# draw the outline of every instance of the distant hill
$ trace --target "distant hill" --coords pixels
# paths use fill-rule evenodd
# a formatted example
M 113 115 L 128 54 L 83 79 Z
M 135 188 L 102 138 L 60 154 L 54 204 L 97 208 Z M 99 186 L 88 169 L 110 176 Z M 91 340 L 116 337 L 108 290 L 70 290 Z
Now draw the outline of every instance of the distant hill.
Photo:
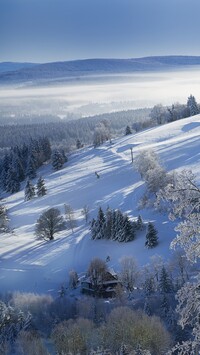
M 0 63 L 0 84 L 7 84 L 15 82 L 35 82 L 56 80 L 63 81 L 76 78 L 77 79 L 84 76 L 91 75 L 122 73 L 128 73 L 140 71 L 154 71 L 173 68 L 188 66 L 200 65 L 200 56 L 157 56 L 153 57 L 149 57 L 128 59 L 90 59 L 49 63 L 42 64 L 20 63 Z M 5 73 L 6 65 L 8 69 Z
M 11 72 L 19 70 L 25 68 L 30 68 L 38 64 L 32 63 L 24 63 L 8 62 L 1 62 L 0 65 L 0 73 Z

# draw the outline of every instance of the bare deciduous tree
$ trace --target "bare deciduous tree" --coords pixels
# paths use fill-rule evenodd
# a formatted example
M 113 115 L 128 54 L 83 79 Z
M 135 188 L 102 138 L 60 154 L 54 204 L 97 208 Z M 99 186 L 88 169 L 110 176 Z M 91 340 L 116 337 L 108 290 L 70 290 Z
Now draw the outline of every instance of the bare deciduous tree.
M 95 291 L 97 292 L 100 287 L 101 287 L 106 271 L 108 270 L 106 262 L 99 258 L 94 258 L 90 263 L 89 267 L 88 268 L 87 274 L 90 278 L 93 285 Z
M 84 206 L 81 212 L 85 219 L 86 224 L 88 222 L 89 214 L 89 206 L 88 205 L 84 205 Z
M 125 256 L 120 260 L 121 266 L 120 278 L 122 283 L 127 289 L 128 291 L 132 292 L 137 281 L 139 276 L 139 271 L 138 267 L 134 258 L 130 256 Z
M 63 217 L 61 216 L 60 211 L 56 208 L 50 208 L 42 214 L 39 218 L 36 223 L 35 230 L 36 235 L 45 239 L 53 240 L 54 238 L 54 234 L 59 231 L 63 229 L 65 224 L 64 221 Z
M 68 204 L 64 204 L 65 214 L 65 216 L 67 223 L 68 228 L 72 230 L 73 233 L 74 231 L 75 226 L 76 228 L 76 221 L 74 215 L 74 211 L 72 207 Z
M 75 270 L 71 270 L 69 273 L 69 286 L 70 288 L 75 289 L 77 287 L 78 281 L 78 275 L 76 271 Z

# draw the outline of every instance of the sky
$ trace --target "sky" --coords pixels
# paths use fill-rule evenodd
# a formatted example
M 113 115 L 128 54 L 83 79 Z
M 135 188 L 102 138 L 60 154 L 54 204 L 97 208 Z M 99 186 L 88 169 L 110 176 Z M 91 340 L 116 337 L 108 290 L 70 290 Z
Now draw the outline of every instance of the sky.
M 0 0 L 0 62 L 6 61 L 29 62 L 47 62 L 89 58 L 130 58 L 157 55 L 200 55 L 200 47 L 199 43 L 200 25 L 199 17 L 200 11 L 200 0 L 194 0 Z

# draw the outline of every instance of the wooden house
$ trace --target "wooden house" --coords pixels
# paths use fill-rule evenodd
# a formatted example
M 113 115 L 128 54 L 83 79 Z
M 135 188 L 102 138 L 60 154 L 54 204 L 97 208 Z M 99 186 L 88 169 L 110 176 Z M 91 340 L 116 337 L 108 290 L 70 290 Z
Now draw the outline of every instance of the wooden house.
M 116 273 L 112 270 L 109 270 L 103 275 L 101 280 L 100 280 L 94 284 L 94 283 L 91 277 L 86 277 L 81 283 L 81 285 L 82 293 L 95 296 L 108 298 L 115 297 L 116 293 L 115 290 L 117 286 L 121 284 Z

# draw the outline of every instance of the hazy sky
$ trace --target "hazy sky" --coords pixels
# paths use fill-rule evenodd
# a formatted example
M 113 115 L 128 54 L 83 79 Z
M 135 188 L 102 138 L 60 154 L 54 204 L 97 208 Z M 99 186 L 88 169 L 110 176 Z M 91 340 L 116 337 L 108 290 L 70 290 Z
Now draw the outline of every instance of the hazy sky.
M 156 55 L 178 54 L 195 55 L 200 55 L 200 0 L 0 0 L 0 61 L 22 61 L 41 62 L 65 60 L 84 58 L 109 58 L 125 58 Z

